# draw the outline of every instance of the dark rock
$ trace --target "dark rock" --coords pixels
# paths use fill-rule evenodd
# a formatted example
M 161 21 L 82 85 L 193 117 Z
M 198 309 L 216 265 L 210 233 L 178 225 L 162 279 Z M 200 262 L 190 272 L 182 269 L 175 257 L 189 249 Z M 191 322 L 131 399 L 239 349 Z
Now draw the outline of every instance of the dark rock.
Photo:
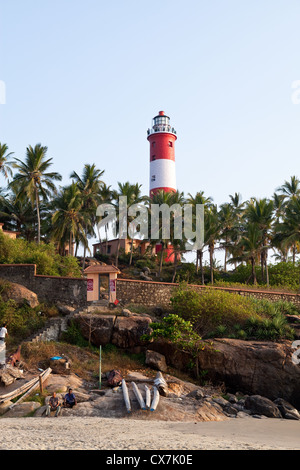
M 105 315 L 89 314 L 87 315 L 80 315 L 76 316 L 73 320 L 79 327 L 85 339 L 89 339 L 90 336 L 91 341 L 94 345 L 99 347 L 100 345 L 104 346 L 110 343 L 112 338 L 114 323 L 117 317 L 113 315 Z
M 187 394 L 186 396 L 190 398 L 190 397 L 192 398 L 196 398 L 194 399 L 200 400 L 204 398 L 204 394 L 202 390 L 198 389 L 194 390 Z M 216 403 L 218 403 L 217 401 Z
M 231 394 L 227 394 L 228 396 L 228 401 L 231 403 L 237 403 L 238 401 L 237 397 L 235 395 Z
M 164 372 L 167 370 L 167 366 L 165 356 L 157 352 L 151 350 L 147 350 L 146 353 L 146 357 L 145 361 L 146 365 L 150 366 L 150 367 L 160 371 Z
M 300 415 L 297 409 L 294 407 L 289 403 L 281 398 L 277 398 L 279 399 L 274 400 L 275 405 L 277 406 L 281 413 L 284 418 L 289 419 L 293 419 L 298 420 L 300 419 Z
M 238 411 L 233 405 L 229 404 L 227 405 L 223 408 L 223 410 L 227 415 L 232 416 L 236 416 L 238 413 Z
M 278 408 L 272 401 L 267 398 L 263 397 L 259 395 L 250 395 L 245 401 L 245 408 L 251 411 L 255 415 L 257 414 L 272 418 L 283 418 Z
M 114 325 L 112 337 L 111 342 L 118 347 L 126 349 L 138 346 L 144 344 L 143 340 L 141 338 L 142 335 L 148 334 L 151 332 L 150 325 L 151 321 L 150 317 L 133 316 L 135 317 L 117 317 L 116 321 Z

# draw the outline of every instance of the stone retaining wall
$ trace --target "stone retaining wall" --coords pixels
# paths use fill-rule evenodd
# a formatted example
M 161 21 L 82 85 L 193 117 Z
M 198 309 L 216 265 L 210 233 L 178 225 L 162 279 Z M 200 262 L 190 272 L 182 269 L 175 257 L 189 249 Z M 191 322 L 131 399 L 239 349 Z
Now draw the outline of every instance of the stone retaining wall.
M 152 281 L 146 281 L 118 279 L 117 282 L 117 298 L 122 300 L 129 304 L 143 305 L 149 307 L 161 307 L 165 308 L 170 306 L 170 299 L 174 291 L 174 287 L 178 287 L 178 284 L 168 283 L 163 283 Z M 200 293 L 207 289 L 220 290 L 245 296 L 252 296 L 256 298 L 274 301 L 282 300 L 291 302 L 300 307 L 300 294 L 257 290 L 249 289 L 214 287 L 210 287 L 198 285 L 189 285 L 190 288 L 195 290 Z
M 70 305 L 76 307 L 85 307 L 87 304 L 87 280 L 83 278 L 77 278 L 50 276 L 36 275 L 36 265 L 32 264 L 0 264 L 0 277 L 9 281 L 20 284 L 37 294 L 39 301 L 42 301 L 54 304 L 58 303 Z

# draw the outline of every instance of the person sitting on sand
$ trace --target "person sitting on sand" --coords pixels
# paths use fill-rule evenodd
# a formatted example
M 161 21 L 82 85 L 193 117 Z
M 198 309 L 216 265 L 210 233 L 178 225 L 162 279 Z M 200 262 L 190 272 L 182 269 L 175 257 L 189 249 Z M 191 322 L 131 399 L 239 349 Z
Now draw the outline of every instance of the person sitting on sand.
M 55 417 L 57 417 L 59 415 L 61 407 L 61 405 L 57 396 L 56 397 L 56 392 L 53 392 L 53 393 L 49 400 L 49 404 L 47 405 L 46 412 L 46 416 L 50 416 L 50 412 L 53 411 L 55 411 Z
M 72 389 L 70 388 L 69 387 L 69 392 L 65 395 L 64 400 L 64 406 L 69 408 L 73 408 L 77 403 L 75 395 L 72 393 Z

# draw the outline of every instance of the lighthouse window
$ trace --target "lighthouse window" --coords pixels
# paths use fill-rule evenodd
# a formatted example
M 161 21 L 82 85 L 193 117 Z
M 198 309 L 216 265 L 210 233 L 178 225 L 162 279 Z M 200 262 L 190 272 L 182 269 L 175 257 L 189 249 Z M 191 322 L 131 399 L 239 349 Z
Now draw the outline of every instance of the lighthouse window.
M 169 147 L 172 147 L 173 145 L 173 144 L 170 140 L 169 142 Z
M 155 142 L 152 142 L 152 147 L 155 147 Z
M 152 161 L 156 160 L 156 156 L 154 154 L 152 157 Z
M 151 178 L 152 183 L 154 181 L 155 181 L 156 178 L 154 174 Z

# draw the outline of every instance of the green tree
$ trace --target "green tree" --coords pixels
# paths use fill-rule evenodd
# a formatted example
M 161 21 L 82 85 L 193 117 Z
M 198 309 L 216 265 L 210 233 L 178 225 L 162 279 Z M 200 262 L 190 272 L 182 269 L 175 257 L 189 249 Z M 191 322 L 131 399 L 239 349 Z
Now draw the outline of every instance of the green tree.
M 195 220 L 196 214 L 196 209 L 197 205 L 204 205 L 204 218 L 207 211 L 212 207 L 213 203 L 213 198 L 204 196 L 204 191 L 198 191 L 195 196 L 192 196 L 191 193 L 188 193 L 187 203 L 192 205 L 193 213 L 193 228 L 195 231 L 196 218 Z M 196 272 L 198 275 L 199 266 L 201 274 L 202 284 L 204 284 L 204 277 L 203 258 L 204 246 L 196 250 Z
M 40 206 L 41 197 L 45 202 L 50 197 L 57 192 L 54 181 L 59 181 L 63 178 L 57 173 L 48 171 L 52 163 L 52 158 L 46 158 L 48 148 L 39 144 L 34 145 L 36 147 L 28 146 L 26 150 L 26 156 L 24 162 L 16 158 L 13 165 L 18 171 L 10 185 L 18 190 L 18 197 L 22 197 L 24 192 L 32 204 L 35 205 L 37 218 L 37 241 L 40 245 L 41 233 Z
M 82 211 L 83 201 L 82 195 L 77 183 L 73 182 L 70 185 L 62 188 L 54 201 L 55 210 L 52 217 L 52 239 L 58 244 L 60 253 L 64 254 L 66 244 L 69 243 L 69 255 L 73 255 L 73 247 L 74 239 L 78 238 L 84 246 L 89 247 L 85 233 L 85 219 Z
M 94 236 L 95 234 L 94 228 L 96 223 L 96 211 L 100 201 L 100 194 L 103 183 L 102 178 L 104 171 L 96 168 L 95 164 L 85 164 L 81 178 L 74 170 L 70 177 L 75 180 L 82 196 L 82 206 L 81 210 L 84 217 L 84 226 L 85 240 L 90 236 Z M 82 269 L 84 272 L 86 255 L 87 244 L 84 242 L 83 264 Z
M 6 179 L 10 176 L 12 176 L 11 164 L 13 163 L 9 161 L 9 160 L 13 154 L 13 152 L 8 153 L 8 148 L 7 144 L 3 143 L 5 144 L 0 143 L 0 173 L 2 173 Z
M 117 217 L 116 224 L 116 230 L 118 234 L 118 242 L 116 256 L 115 260 L 115 264 L 118 268 L 119 259 L 120 243 L 120 239 L 125 235 L 120 233 L 120 229 L 122 225 L 120 222 L 125 222 L 127 234 L 125 234 L 127 238 L 129 222 L 130 224 L 131 219 L 127 214 L 126 221 L 119 221 L 122 216 L 122 212 L 120 202 L 120 197 L 126 197 L 126 212 L 128 215 L 128 209 L 135 204 L 141 203 L 144 199 L 141 193 L 141 185 L 137 183 L 132 185 L 130 182 L 122 183 L 118 182 L 118 189 L 113 191 L 112 194 L 113 204 L 115 208 Z M 133 237 L 131 240 L 131 249 L 129 265 L 132 260 L 133 244 Z

